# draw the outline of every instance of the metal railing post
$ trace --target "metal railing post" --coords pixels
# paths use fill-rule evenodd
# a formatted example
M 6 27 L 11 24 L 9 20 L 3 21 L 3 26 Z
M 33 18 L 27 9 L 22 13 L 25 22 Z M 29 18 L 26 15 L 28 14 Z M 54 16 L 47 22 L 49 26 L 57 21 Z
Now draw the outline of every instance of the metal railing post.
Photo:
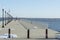
M 46 29 L 46 39 L 48 39 L 48 29 Z
M 6 24 L 6 10 L 5 12 L 5 26 Z
M 8 32 L 8 38 L 11 38 L 11 29 L 9 27 Z
M 2 9 L 2 28 L 4 28 L 4 9 Z
M 27 33 L 27 37 L 29 40 L 30 36 L 30 30 L 28 28 Z

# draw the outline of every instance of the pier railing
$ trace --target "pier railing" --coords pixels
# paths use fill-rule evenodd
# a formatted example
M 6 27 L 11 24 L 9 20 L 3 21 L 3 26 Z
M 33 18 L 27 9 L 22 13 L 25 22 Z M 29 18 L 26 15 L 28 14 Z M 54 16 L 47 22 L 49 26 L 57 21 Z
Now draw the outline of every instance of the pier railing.
M 10 15 L 9 12 L 5 11 L 7 10 L 2 9 L 2 28 L 4 28 L 4 26 L 5 26 L 13 20 L 13 16 Z

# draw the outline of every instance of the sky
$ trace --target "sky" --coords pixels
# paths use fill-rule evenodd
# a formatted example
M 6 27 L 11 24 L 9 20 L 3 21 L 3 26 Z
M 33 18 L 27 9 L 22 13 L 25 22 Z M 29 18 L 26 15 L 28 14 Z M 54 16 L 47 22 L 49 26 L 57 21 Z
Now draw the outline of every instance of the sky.
M 3 7 L 5 11 L 6 9 L 7 13 L 10 9 L 10 14 L 14 17 L 22 17 L 26 18 L 24 17 L 29 18 L 60 18 L 60 0 L 0 0 L 0 18 L 2 15 L 2 9 Z

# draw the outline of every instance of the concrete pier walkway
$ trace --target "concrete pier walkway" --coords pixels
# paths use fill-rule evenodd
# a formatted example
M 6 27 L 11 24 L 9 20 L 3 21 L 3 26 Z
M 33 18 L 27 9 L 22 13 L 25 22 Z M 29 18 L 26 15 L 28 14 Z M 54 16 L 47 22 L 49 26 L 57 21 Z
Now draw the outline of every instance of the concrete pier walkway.
M 1 25 L 0 28 L 0 35 L 2 35 L 8 33 L 8 29 L 10 28 L 11 30 L 11 34 L 16 34 L 17 36 L 17 38 L 13 38 L 12 40 L 18 40 L 20 39 L 23 40 L 21 39 L 26 40 L 40 40 L 40 39 L 40 38 L 45 38 L 46 36 L 46 28 L 44 27 L 47 27 L 47 25 L 44 26 L 44 23 L 42 26 L 41 24 L 39 28 L 36 27 L 38 27 L 35 23 L 35 25 L 21 20 L 13 20 L 13 21 L 9 23 L 9 24 L 4 27 L 6 28 L 1 28 Z M 57 33 L 59 32 L 49 29 L 48 30 L 48 38 L 52 38 L 56 38 L 56 33 Z M 30 31 L 30 39 L 27 39 L 27 32 L 28 28 Z M 41 39 L 41 40 L 46 40 L 45 39 Z M 42 28 L 43 26 L 44 28 Z M 50 40 L 52 39 L 50 39 L 48 39 Z M 41 27 L 41 28 L 40 29 L 40 27 Z M 5 39 L 4 38 L 4 40 L 5 40 Z M 56 39 L 53 39 L 54 40 Z

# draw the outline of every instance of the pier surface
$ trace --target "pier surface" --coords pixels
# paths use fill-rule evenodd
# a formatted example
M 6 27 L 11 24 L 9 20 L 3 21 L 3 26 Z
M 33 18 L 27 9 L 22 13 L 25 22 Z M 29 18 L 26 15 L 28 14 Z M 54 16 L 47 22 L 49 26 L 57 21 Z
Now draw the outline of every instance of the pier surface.
M 17 38 L 13 39 L 9 38 L 11 39 L 0 39 L 1 40 L 60 40 L 60 39 L 23 39 Z
M 44 24 L 39 26 L 41 26 L 41 28 L 36 28 L 38 25 L 35 24 L 36 25 L 29 23 L 25 21 L 22 21 L 22 20 L 14 20 L 5 26 L 5 28 L 3 28 L 0 26 L 0 35 L 2 35 L 8 33 L 8 30 L 10 28 L 11 29 L 11 34 L 16 34 L 17 35 L 17 38 L 10 38 L 11 40 L 57 40 L 57 39 L 45 39 L 46 38 L 46 34 L 45 34 L 46 33 L 46 28 L 43 28 L 43 26 L 45 27 L 47 27 L 47 25 L 44 26 Z M 56 38 L 56 33 L 59 33 L 58 32 L 51 29 L 48 29 L 48 38 Z M 30 30 L 30 33 L 29 36 L 31 38 L 27 39 L 27 31 L 28 29 Z M 9 38 L 8 39 L 3 39 L 1 38 L 1 40 L 8 40 Z M 36 27 L 34 28 L 34 27 Z

